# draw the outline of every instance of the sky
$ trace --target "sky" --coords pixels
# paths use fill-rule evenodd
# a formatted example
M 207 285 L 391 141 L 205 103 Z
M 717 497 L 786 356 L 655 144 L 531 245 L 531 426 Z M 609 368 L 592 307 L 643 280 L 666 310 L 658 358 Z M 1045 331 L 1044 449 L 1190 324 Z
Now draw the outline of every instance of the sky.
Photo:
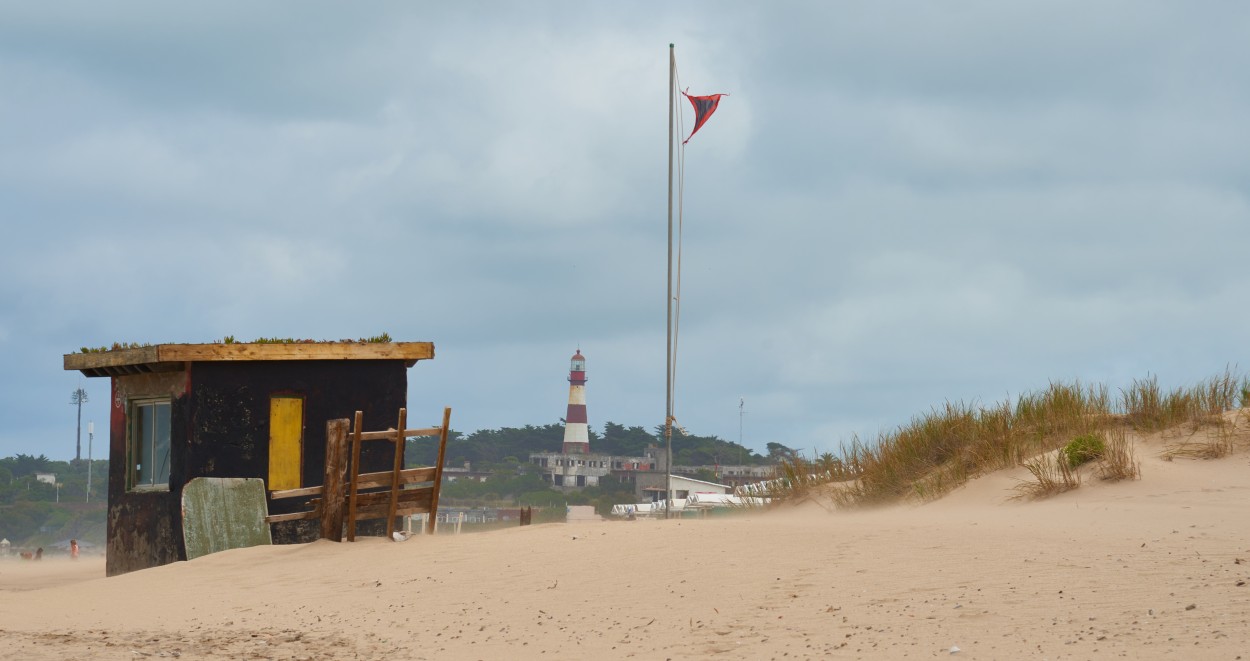
M 388 333 L 397 340 L 434 342 L 437 357 L 409 369 L 409 419 L 436 421 L 446 405 L 459 432 L 559 422 L 567 405 L 569 359 L 579 347 L 586 357 L 588 420 L 654 427 L 664 422 L 669 44 L 674 43 L 680 85 L 694 94 L 729 93 L 684 151 L 682 268 L 674 416 L 689 433 L 735 440 L 762 452 L 769 441 L 816 453 L 892 429 L 945 401 L 996 403 L 1059 381 L 1104 382 L 1114 389 L 1150 375 L 1175 388 L 1248 364 L 1246 268 L 1250 237 L 1250 6 L 1233 2 L 1120 1 L 465 3 L 391 2 L 0 2 L 0 456 L 22 453 L 69 459 L 76 452 L 75 388 L 87 389 L 82 421 L 102 425 L 108 413 L 109 381 L 63 370 L 63 354 L 115 342 L 190 343 L 269 337 L 340 339 Z

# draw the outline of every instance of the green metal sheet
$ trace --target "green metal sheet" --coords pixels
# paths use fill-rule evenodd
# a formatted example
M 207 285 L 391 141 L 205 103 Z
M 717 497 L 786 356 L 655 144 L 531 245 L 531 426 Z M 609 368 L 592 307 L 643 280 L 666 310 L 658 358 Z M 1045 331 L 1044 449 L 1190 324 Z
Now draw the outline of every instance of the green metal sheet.
M 181 498 L 184 541 L 188 560 L 224 550 L 272 544 L 269 525 L 265 522 L 267 507 L 264 480 L 256 478 L 195 478 L 185 485 Z

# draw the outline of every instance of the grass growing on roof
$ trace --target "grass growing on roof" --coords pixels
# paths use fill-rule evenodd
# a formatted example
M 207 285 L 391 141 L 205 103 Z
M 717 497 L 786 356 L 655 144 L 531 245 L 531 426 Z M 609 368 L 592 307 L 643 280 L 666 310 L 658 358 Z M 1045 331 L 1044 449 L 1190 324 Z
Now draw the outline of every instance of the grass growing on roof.
M 357 339 L 321 340 L 269 337 L 260 337 L 251 342 L 255 344 L 314 344 L 355 343 L 365 344 L 382 343 L 390 343 L 394 341 L 388 333 L 384 332 L 382 334 Z M 114 342 L 111 346 L 89 347 L 81 347 L 78 352 L 84 354 L 104 353 L 112 351 L 150 347 L 152 343 Z M 213 344 L 235 344 L 240 342 L 232 335 L 227 335 Z

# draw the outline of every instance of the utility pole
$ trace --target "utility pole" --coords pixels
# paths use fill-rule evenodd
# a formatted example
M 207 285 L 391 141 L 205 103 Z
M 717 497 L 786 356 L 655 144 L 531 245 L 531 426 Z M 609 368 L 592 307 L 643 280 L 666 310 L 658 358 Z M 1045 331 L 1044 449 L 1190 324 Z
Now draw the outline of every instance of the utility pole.
M 744 407 L 745 403 L 744 397 L 740 397 L 739 412 L 739 435 L 740 457 L 740 465 L 745 460 L 742 456 L 743 438 L 743 417 L 745 413 Z
M 81 461 L 81 411 L 82 405 L 88 401 L 88 395 L 84 388 L 79 387 L 71 394 L 71 405 L 76 405 L 78 410 L 77 413 L 77 424 L 76 461 Z
M 92 483 L 92 449 L 94 430 L 94 421 L 88 423 L 89 441 L 88 474 L 87 475 L 87 487 L 86 502 L 89 503 Z

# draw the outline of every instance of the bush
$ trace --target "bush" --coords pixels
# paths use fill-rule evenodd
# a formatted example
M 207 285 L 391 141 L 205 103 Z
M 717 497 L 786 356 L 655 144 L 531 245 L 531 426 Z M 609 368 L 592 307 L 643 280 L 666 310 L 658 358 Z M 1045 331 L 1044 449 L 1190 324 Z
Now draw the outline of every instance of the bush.
M 1062 449 L 1062 454 L 1066 458 L 1068 466 L 1074 468 L 1085 463 L 1101 458 L 1105 452 L 1105 442 L 1099 435 L 1087 434 L 1075 438 Z

